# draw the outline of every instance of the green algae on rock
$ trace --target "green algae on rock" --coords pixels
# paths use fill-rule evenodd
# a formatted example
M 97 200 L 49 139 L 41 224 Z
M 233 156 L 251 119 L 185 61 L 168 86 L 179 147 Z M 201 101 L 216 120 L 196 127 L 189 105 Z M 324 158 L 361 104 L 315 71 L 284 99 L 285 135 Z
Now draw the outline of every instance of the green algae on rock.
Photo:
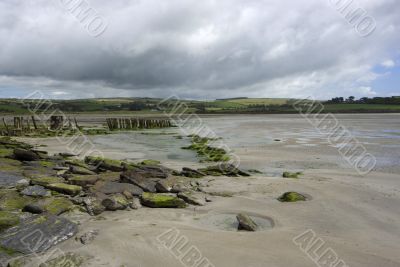
M 60 193 L 63 193 L 74 196 L 79 194 L 82 190 L 82 188 L 81 186 L 65 184 L 66 183 L 53 183 L 55 184 L 51 184 L 45 185 L 45 187 L 51 190 L 53 190 Z
M 308 199 L 305 196 L 299 193 L 295 192 L 286 192 L 281 196 L 277 199 L 281 202 L 292 202 L 305 201 Z
M 302 172 L 286 172 L 288 171 L 284 172 L 282 176 L 285 178 L 292 178 L 296 179 L 300 177 L 299 176 L 303 174 Z
M 173 195 L 167 194 L 158 194 L 146 192 L 142 194 L 141 199 L 141 204 L 148 207 L 155 208 L 185 208 L 187 205 L 184 200 L 181 199 Z

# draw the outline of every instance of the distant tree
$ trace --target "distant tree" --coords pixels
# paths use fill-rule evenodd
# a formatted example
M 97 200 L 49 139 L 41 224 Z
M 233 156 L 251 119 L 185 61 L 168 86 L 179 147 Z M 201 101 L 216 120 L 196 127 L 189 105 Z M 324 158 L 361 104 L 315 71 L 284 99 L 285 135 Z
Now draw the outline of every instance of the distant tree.
M 353 96 L 349 96 L 347 100 L 345 101 L 349 103 L 354 103 L 355 97 Z

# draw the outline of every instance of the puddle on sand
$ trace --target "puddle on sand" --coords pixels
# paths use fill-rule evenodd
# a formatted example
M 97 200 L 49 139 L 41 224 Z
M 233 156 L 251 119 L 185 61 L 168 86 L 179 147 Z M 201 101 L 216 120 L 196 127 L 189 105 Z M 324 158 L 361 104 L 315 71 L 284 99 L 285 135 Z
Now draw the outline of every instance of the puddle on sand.
M 238 231 L 238 222 L 236 218 L 237 213 L 220 213 L 218 214 L 209 214 L 197 219 L 195 223 L 202 227 L 215 230 L 232 231 Z M 263 231 L 268 230 L 274 227 L 274 223 L 272 219 L 255 215 L 249 215 L 252 220 L 258 225 L 258 231 Z

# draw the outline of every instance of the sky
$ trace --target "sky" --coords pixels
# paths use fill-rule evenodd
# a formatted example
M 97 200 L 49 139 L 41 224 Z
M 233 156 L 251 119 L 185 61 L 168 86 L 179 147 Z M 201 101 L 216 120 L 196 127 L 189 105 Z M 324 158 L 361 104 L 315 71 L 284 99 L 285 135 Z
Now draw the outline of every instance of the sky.
M 238 97 L 306 98 L 327 99 L 338 96 L 370 97 L 400 95 L 400 0 L 165 0 L 0 0 L 0 98 L 24 98 L 38 91 L 51 98 L 64 99 L 106 97 L 167 97 L 172 95 L 190 99 L 208 99 Z

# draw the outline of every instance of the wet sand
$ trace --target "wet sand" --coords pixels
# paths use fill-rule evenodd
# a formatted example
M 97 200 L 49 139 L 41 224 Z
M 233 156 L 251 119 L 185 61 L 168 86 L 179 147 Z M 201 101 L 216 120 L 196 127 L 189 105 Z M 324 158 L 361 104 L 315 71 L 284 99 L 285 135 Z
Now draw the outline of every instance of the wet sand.
M 396 114 L 367 114 L 363 115 L 337 115 L 339 121 L 348 127 L 354 134 L 378 160 L 375 170 L 365 176 L 361 176 L 341 158 L 335 147 L 330 146 L 321 135 L 301 117 L 292 115 L 239 116 L 225 117 L 213 116 L 204 118 L 204 122 L 220 136 L 241 160 L 241 167 L 245 169 L 255 168 L 264 172 L 247 178 L 209 177 L 199 180 L 205 192 L 231 192 L 232 197 L 211 197 L 213 201 L 202 207 L 192 207 L 182 210 L 164 210 L 143 208 L 138 210 L 104 213 L 101 221 L 82 214 L 68 215 L 81 222 L 80 233 L 93 229 L 100 229 L 100 233 L 93 243 L 84 246 L 72 239 L 60 245 L 63 251 L 75 251 L 93 257 L 86 266 L 125 266 L 129 267 L 150 266 L 193 266 L 185 264 L 157 240 L 157 236 L 174 227 L 215 266 L 273 266 L 315 266 L 315 263 L 291 240 L 311 228 L 348 266 L 400 266 L 400 215 L 399 211 L 400 201 L 400 116 Z M 178 140 L 171 135 L 162 135 L 158 137 L 164 144 L 158 154 L 150 150 L 152 142 L 135 145 L 134 140 L 142 142 L 141 137 L 136 136 L 129 142 L 129 134 L 122 139 L 118 137 L 116 143 L 125 142 L 126 146 L 114 146 L 112 141 L 105 143 L 101 136 L 90 136 L 91 140 L 104 152 L 105 156 L 120 159 L 154 158 L 162 160 L 166 165 L 176 168 L 184 166 L 205 166 L 196 161 L 194 154 L 175 158 L 167 155 L 180 153 L 179 147 L 189 140 Z M 228 231 L 220 229 L 208 221 L 209 215 L 245 212 L 261 218 L 271 218 L 274 226 L 255 233 Z M 285 191 L 296 191 L 311 196 L 311 201 L 292 203 L 282 203 L 276 200 Z M 44 148 L 52 152 L 66 151 L 55 139 L 37 140 L 29 142 L 47 144 Z M 286 170 L 304 172 L 300 179 L 284 179 L 279 176 Z M 173 129 L 178 135 L 180 129 Z

